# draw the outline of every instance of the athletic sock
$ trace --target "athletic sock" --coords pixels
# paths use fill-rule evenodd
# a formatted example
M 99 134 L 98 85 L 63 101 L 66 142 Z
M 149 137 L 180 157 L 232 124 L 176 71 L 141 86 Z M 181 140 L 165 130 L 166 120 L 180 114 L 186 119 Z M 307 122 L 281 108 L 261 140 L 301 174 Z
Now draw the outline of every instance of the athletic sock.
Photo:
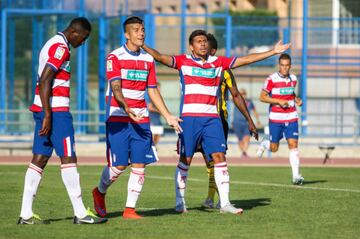
M 98 187 L 99 192 L 103 194 L 106 194 L 107 190 L 110 186 L 123 172 L 123 170 L 120 170 L 115 167 L 111 167 L 105 166 L 103 169 L 102 173 Z
M 229 198 L 229 180 L 230 182 L 227 164 L 226 162 L 222 162 L 214 165 L 214 172 L 216 184 L 218 189 L 221 206 L 222 207 L 223 207 L 229 203 L 230 203 Z
M 179 162 L 176 168 L 175 175 L 175 183 L 176 201 L 176 205 L 180 205 L 181 204 L 185 205 L 185 198 L 186 183 L 188 174 L 188 170 L 189 166 L 181 162 Z
M 293 148 L 295 149 L 290 149 L 289 154 L 289 161 L 291 166 L 292 172 L 293 179 L 294 178 L 298 178 L 300 176 L 299 171 L 300 164 L 299 153 L 298 148 Z
M 128 192 L 127 196 L 126 207 L 131 208 L 135 208 L 138 199 L 141 193 L 144 182 L 145 176 L 145 168 L 131 168 L 131 171 L 128 183 Z
M 208 163 L 207 172 L 209 180 L 208 189 L 208 194 L 207 198 L 212 200 L 213 202 L 214 200 L 215 192 L 217 192 L 217 188 L 214 175 L 214 162 L 212 161 Z
M 270 150 L 270 142 L 267 138 L 265 139 L 261 142 L 261 146 L 265 148 L 266 150 Z
M 63 182 L 66 188 L 73 207 L 74 213 L 75 216 L 79 218 L 84 218 L 87 214 L 86 209 L 83 203 L 82 199 L 79 174 L 77 170 L 77 166 L 74 162 L 69 164 L 62 164 L 61 167 L 61 174 Z
M 26 173 L 25 176 L 24 188 L 20 216 L 24 219 L 28 219 L 33 216 L 32 205 L 33 205 L 33 201 L 36 195 L 38 187 L 40 183 L 42 174 L 43 173 L 43 169 L 42 169 L 31 163 L 30 163 Z

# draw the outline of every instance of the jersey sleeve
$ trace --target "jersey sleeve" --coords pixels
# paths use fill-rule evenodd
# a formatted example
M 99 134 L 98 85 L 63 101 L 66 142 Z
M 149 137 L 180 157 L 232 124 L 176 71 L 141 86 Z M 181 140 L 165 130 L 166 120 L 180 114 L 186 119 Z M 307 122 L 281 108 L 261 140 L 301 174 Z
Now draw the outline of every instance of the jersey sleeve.
M 118 59 L 115 55 L 111 54 L 109 56 L 108 54 L 106 65 L 106 76 L 109 82 L 116 79 L 119 80 L 121 79 L 121 69 L 120 64 Z
M 58 71 L 62 64 L 68 59 L 70 55 L 68 47 L 64 44 L 60 43 L 58 43 L 51 46 L 48 51 L 48 56 L 49 56 L 48 60 L 46 64 L 50 66 L 54 71 Z
M 268 77 L 265 82 L 264 87 L 263 85 L 263 90 L 269 93 L 270 93 L 274 85 L 272 80 L 271 77 Z
M 179 70 L 180 70 L 183 64 L 184 60 L 186 56 L 184 55 L 175 55 L 177 56 L 172 56 L 173 60 L 172 68 Z
M 157 82 L 156 75 L 155 66 L 154 62 L 151 62 L 149 67 L 149 72 L 147 82 L 147 87 L 152 88 L 156 88 L 157 86 Z
M 224 70 L 232 69 L 234 63 L 237 57 L 227 57 L 221 56 L 217 58 L 220 60 L 220 63 Z

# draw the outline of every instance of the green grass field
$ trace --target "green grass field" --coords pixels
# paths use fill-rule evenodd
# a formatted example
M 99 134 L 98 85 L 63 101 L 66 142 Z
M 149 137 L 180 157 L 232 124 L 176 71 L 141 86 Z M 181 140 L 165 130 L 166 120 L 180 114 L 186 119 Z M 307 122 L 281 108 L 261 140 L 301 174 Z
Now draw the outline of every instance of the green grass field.
M 109 223 L 101 225 L 72 225 L 73 211 L 61 179 L 59 166 L 47 166 L 34 205 L 34 211 L 44 218 L 51 221 L 51 225 L 16 225 L 20 209 L 24 177 L 27 166 L 1 166 L 0 167 L 0 189 L 1 211 L 0 238 L 161 238 L 360 238 L 360 168 L 303 168 L 302 172 L 307 182 L 302 188 L 290 185 L 290 167 L 230 167 L 231 187 L 231 200 L 236 206 L 246 209 L 242 216 L 220 214 L 217 210 L 204 210 L 200 206 L 207 194 L 207 177 L 204 167 L 191 167 L 186 196 L 190 212 L 186 214 L 174 213 L 174 195 L 173 180 L 174 166 L 155 166 L 147 168 L 145 184 L 137 206 L 139 214 L 146 216 L 143 220 L 125 220 L 120 216 L 125 204 L 128 174 L 122 175 L 116 183 L 112 185 L 107 195 L 107 206 L 109 214 Z M 80 170 L 84 202 L 92 208 L 91 190 L 98 182 L 102 166 L 80 166 Z

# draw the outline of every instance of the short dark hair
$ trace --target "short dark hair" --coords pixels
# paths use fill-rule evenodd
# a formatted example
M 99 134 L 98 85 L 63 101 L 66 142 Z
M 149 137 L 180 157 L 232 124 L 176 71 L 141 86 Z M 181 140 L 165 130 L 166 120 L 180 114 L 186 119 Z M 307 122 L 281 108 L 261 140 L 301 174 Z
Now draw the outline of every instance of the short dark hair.
M 190 34 L 189 39 L 189 44 L 192 44 L 195 37 L 198 36 L 206 36 L 204 37 L 208 38 L 206 31 L 202 30 L 198 30 L 200 29 L 196 30 L 195 30 Z
M 126 26 L 130 24 L 142 24 L 145 22 L 139 17 L 135 16 L 131 16 L 129 17 L 125 20 L 123 24 L 123 29 L 125 33 L 126 31 Z
M 83 30 L 91 32 L 91 25 L 88 19 L 84 17 L 78 17 L 76 18 L 75 18 L 70 22 L 69 27 L 73 27 L 74 28 Z
M 210 33 L 208 33 L 207 36 L 208 41 L 210 49 L 214 49 L 217 50 L 218 48 L 218 43 L 214 35 Z
M 291 59 L 290 55 L 286 53 L 282 53 L 279 57 L 279 60 L 278 60 L 280 64 L 280 60 L 284 60 L 282 59 L 286 60 L 289 60 L 291 64 Z

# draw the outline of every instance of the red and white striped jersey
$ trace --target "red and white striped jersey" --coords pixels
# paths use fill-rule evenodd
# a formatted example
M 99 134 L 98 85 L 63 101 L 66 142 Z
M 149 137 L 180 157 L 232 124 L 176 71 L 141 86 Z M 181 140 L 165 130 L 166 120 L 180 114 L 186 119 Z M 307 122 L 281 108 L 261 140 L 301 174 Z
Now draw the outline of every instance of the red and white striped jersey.
M 179 55 L 177 56 L 173 56 L 173 68 L 179 70 L 181 84 L 182 96 L 180 108 L 181 116 L 198 116 L 219 117 L 217 107 L 217 98 L 219 95 L 219 89 L 221 74 L 224 70 L 230 69 L 237 57 L 230 57 L 232 58 L 225 57 L 209 56 L 205 62 L 202 62 L 200 58 L 197 58 L 192 55 Z
M 271 75 L 266 79 L 265 84 L 263 88 L 272 98 L 281 99 L 289 101 L 289 107 L 284 108 L 279 105 L 275 105 L 271 104 L 270 107 L 269 120 L 272 122 L 284 123 L 289 122 L 293 122 L 298 120 L 298 114 L 296 109 L 294 99 L 295 101 L 295 88 L 297 83 L 297 79 L 295 75 L 291 74 L 287 77 L 283 77 L 277 72 Z
M 156 88 L 157 81 L 156 78 L 154 60 L 151 55 L 142 50 L 138 52 L 133 52 L 128 49 L 125 43 L 123 46 L 110 53 L 107 58 L 107 65 L 106 74 L 108 81 L 108 85 L 106 95 L 106 120 L 109 122 L 119 122 L 142 123 L 149 123 L 149 115 L 145 99 L 145 92 L 147 87 L 152 88 Z M 111 80 L 121 80 L 122 92 L 126 102 L 131 109 L 137 114 L 140 114 L 144 116 L 143 120 L 139 122 L 134 122 L 127 114 L 124 110 L 118 103 L 114 97 L 111 88 Z
M 40 52 L 39 58 L 38 77 L 33 104 L 31 105 L 30 110 L 33 112 L 42 112 L 42 105 L 39 93 L 39 80 L 42 73 L 46 65 L 50 66 L 56 73 L 52 85 L 52 93 L 50 99 L 50 103 L 52 112 L 65 112 L 69 111 L 70 89 L 70 50 L 67 39 L 63 33 L 59 32 L 58 34 L 49 39 L 43 47 Z

